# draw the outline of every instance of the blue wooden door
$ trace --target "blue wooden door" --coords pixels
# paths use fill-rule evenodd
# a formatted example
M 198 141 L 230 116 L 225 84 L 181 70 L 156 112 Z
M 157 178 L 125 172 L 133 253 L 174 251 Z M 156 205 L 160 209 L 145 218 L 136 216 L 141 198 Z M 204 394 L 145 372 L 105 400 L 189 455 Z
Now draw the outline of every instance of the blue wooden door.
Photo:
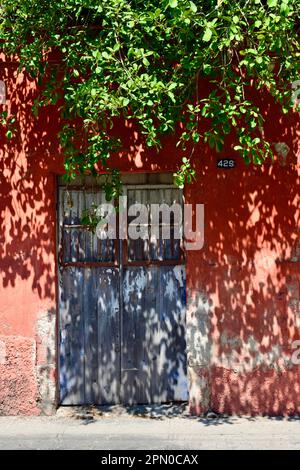
M 185 311 L 186 299 L 185 272 L 180 241 L 174 239 L 153 241 L 150 234 L 149 240 L 102 240 L 80 223 L 82 210 L 90 205 L 105 202 L 103 193 L 76 188 L 70 191 L 61 186 L 59 196 L 59 254 L 60 364 L 60 404 L 75 404 L 157 403 L 187 400 L 185 326 Z M 170 203 L 181 200 L 180 191 L 169 187 L 127 187 L 124 191 L 128 197 L 128 204 L 142 203 L 150 210 L 150 204 L 163 202 Z M 174 225 L 170 220 L 172 233 Z

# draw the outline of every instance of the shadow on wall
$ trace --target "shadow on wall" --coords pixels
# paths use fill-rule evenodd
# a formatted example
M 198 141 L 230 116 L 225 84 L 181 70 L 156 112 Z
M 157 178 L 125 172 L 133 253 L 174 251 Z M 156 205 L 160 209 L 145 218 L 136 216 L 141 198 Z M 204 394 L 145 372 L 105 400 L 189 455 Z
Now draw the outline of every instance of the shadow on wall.
M 191 379 L 191 401 L 195 412 L 199 411 L 203 402 L 217 412 L 260 414 L 276 414 L 300 412 L 300 379 L 299 366 L 292 364 L 293 341 L 300 339 L 299 234 L 299 128 L 298 115 L 280 118 L 269 102 L 265 101 L 267 137 L 276 144 L 278 159 L 274 164 L 267 163 L 260 168 L 247 167 L 237 158 L 237 168 L 227 171 L 216 168 L 216 158 L 205 148 L 196 150 L 198 173 L 197 182 L 186 189 L 187 201 L 205 203 L 205 246 L 201 251 L 188 253 L 187 266 L 187 286 L 190 305 L 188 316 L 188 344 Z M 7 82 L 7 96 L 11 113 L 17 115 L 17 134 L 11 141 L 7 141 L 1 129 L 0 166 L 0 289 L 0 336 L 24 336 L 38 342 L 37 317 L 47 318 L 47 312 L 51 312 L 50 324 L 55 314 L 55 173 L 61 172 L 62 161 L 56 137 L 60 122 L 58 111 L 51 107 L 42 109 L 37 121 L 30 112 L 35 95 L 35 83 L 24 77 L 15 78 L 15 64 L 1 64 L 1 79 Z M 179 161 L 171 158 L 175 151 L 171 140 L 164 139 L 161 154 L 145 151 L 138 135 L 133 129 L 125 126 L 120 132 L 125 138 L 125 148 L 112 162 L 117 160 L 124 171 L 172 171 Z M 41 366 L 53 361 L 53 343 L 46 339 L 34 361 Z M 35 393 L 32 387 L 29 395 L 19 395 L 18 402 L 31 401 Z M 228 157 L 231 141 L 220 156 Z M 17 372 L 21 376 L 31 373 L 24 369 Z M 201 395 L 204 388 L 206 396 Z
M 205 203 L 205 245 L 201 252 L 188 253 L 187 283 L 190 300 L 188 316 L 190 374 L 194 381 L 198 381 L 198 388 L 192 391 L 191 401 L 193 412 L 202 411 L 203 404 L 220 413 L 281 415 L 300 412 L 300 365 L 293 364 L 292 356 L 299 347 L 294 341 L 300 339 L 300 139 L 299 113 L 283 119 L 269 102 L 265 101 L 267 137 L 274 144 L 277 156 L 275 163 L 267 162 L 261 167 L 247 167 L 237 158 L 237 168 L 232 170 L 217 169 L 215 158 L 204 155 L 199 159 L 197 183 L 187 189 L 187 199 Z M 233 157 L 227 150 L 220 157 Z
M 0 255 L 1 280 L 2 288 L 15 287 L 17 278 L 24 280 L 31 280 L 32 291 L 36 293 L 40 299 L 47 298 L 53 300 L 55 292 L 53 287 L 54 273 L 53 261 L 55 233 L 55 182 L 53 172 L 58 172 L 61 165 L 61 158 L 58 153 L 56 134 L 59 128 L 59 118 L 53 107 L 42 109 L 37 120 L 32 114 L 31 108 L 36 95 L 36 86 L 34 81 L 22 75 L 16 78 L 16 64 L 12 63 L 4 64 L 0 62 L 1 78 L 7 85 L 7 105 L 1 105 L 2 109 L 17 117 L 15 136 L 9 141 L 5 136 L 5 129 L 1 126 L 0 169 L 0 192 L 1 222 Z
M 7 89 L 7 105 L 1 105 L 1 110 L 16 116 L 15 133 L 10 141 L 5 136 L 6 131 L 1 125 L 0 132 L 0 316 L 0 334 L 4 352 L 0 365 L 1 376 L 0 385 L 0 414 L 38 414 L 41 407 L 45 411 L 50 410 L 55 401 L 55 325 L 56 313 L 55 232 L 55 175 L 61 164 L 56 136 L 59 124 L 58 116 L 53 108 L 41 110 L 39 118 L 35 119 L 30 111 L 36 94 L 36 86 L 34 81 L 22 75 L 17 76 L 15 63 L 0 62 L 0 79 L 5 81 Z

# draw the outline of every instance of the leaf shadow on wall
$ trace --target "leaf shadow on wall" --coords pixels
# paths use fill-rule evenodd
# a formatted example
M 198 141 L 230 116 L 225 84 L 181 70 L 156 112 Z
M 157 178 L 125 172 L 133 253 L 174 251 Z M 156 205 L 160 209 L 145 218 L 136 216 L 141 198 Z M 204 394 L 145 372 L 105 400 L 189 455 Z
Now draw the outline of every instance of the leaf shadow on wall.
M 247 166 L 236 156 L 237 167 L 231 170 L 217 169 L 216 158 L 205 151 L 198 165 L 198 182 L 187 189 L 187 200 L 196 201 L 205 205 L 205 242 L 202 251 L 187 253 L 187 284 L 190 295 L 190 327 L 196 331 L 195 343 L 192 349 L 192 367 L 197 376 L 204 381 L 209 407 L 217 413 L 282 415 L 300 413 L 300 365 L 293 364 L 292 356 L 295 351 L 294 341 L 300 338 L 300 177 L 299 169 L 300 149 L 299 115 L 295 113 L 283 118 L 268 98 L 264 96 L 263 103 L 266 121 L 266 137 L 275 145 L 276 161 L 264 163 L 261 167 Z M 192 396 L 192 411 L 199 412 L 203 395 Z M 228 144 L 220 157 L 230 157 L 234 156 Z

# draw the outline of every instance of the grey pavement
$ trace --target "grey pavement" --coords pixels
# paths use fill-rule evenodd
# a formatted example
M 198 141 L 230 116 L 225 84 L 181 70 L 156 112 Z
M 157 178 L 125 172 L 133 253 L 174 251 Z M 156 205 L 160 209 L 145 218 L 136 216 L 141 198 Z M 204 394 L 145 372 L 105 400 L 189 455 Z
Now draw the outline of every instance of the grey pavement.
M 59 410 L 55 416 L 45 417 L 0 417 L 0 449 L 64 449 L 125 450 L 150 450 L 231 449 L 300 449 L 300 418 L 260 418 L 219 417 L 212 414 L 205 418 L 191 417 L 184 411 L 171 413 L 143 412 L 131 412 L 127 410 L 117 411 L 81 410 L 68 408 Z

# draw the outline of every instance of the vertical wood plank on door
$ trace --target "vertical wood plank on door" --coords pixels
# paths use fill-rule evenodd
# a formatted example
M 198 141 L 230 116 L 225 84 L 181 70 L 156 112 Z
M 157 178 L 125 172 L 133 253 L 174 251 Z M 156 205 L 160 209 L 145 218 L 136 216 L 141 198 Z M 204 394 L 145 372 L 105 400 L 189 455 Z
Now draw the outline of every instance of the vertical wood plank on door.
M 66 405 L 79 404 L 85 403 L 84 362 L 84 332 L 83 309 L 84 273 L 83 269 L 70 267 L 62 271 L 61 276 L 60 307 L 60 385 L 61 403 Z
M 186 349 L 185 326 L 185 306 L 186 302 L 185 295 L 186 284 L 185 279 L 185 270 L 183 266 L 178 266 L 172 267 L 164 266 L 160 268 L 160 280 L 162 296 L 161 295 L 160 316 L 160 325 L 161 335 L 160 342 L 161 346 L 160 351 L 160 376 L 161 396 L 163 401 L 182 401 L 187 400 L 188 387 L 187 378 Z
M 98 318 L 98 377 L 99 388 L 98 403 L 105 404 L 110 404 L 119 403 L 120 383 L 120 338 L 119 283 L 119 270 L 115 268 L 114 269 L 106 268 L 97 268 L 96 273 L 97 278 L 96 291 Z
M 84 268 L 84 275 L 83 311 L 84 321 L 85 353 L 85 404 L 93 404 L 98 403 L 99 394 L 98 373 L 98 339 L 97 324 L 98 320 L 97 301 L 97 270 L 89 268 Z
M 121 361 L 122 368 L 121 373 L 121 392 L 122 402 L 131 404 L 134 403 L 146 403 L 149 399 L 149 392 L 150 369 L 149 351 L 146 346 L 147 336 L 147 326 L 146 319 L 147 315 L 146 306 L 146 297 L 145 293 L 147 286 L 147 270 L 143 267 L 138 267 L 134 268 L 126 268 L 124 273 L 123 296 L 122 342 Z

